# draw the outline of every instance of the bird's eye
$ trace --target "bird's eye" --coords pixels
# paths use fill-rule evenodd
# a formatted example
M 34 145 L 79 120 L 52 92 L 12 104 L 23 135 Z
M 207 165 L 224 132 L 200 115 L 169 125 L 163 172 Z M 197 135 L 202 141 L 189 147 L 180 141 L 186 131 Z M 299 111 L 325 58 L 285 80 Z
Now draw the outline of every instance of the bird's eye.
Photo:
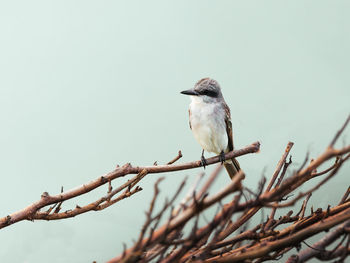
M 205 95 L 211 97 L 217 97 L 218 94 L 216 94 L 218 93 L 212 90 L 203 90 L 201 93 L 201 95 Z

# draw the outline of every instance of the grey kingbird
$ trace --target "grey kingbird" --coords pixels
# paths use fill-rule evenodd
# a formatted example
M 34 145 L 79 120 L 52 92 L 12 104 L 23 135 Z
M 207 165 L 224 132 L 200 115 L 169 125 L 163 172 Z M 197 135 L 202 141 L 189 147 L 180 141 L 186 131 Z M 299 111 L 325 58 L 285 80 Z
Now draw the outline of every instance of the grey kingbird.
M 189 124 L 195 138 L 203 149 L 201 157 L 202 164 L 205 168 L 206 162 L 204 155 L 204 151 L 212 152 L 218 154 L 228 173 L 231 178 L 241 169 L 238 161 L 234 158 L 225 161 L 225 153 L 233 150 L 233 135 L 230 110 L 224 99 L 218 82 L 213 79 L 207 78 L 203 78 L 196 83 L 193 89 L 182 91 L 181 94 L 190 95 L 191 101 L 189 108 Z

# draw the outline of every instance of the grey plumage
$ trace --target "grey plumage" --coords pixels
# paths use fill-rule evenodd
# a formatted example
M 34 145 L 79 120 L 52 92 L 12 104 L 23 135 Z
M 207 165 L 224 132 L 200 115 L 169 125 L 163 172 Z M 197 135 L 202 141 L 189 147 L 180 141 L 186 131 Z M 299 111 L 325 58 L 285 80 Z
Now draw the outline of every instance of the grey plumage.
M 189 116 L 190 128 L 192 129 L 194 136 L 204 150 L 218 154 L 226 153 L 233 150 L 233 136 L 230 110 L 223 97 L 220 86 L 217 81 L 209 78 L 203 78 L 195 84 L 195 88 L 181 92 L 183 94 L 191 96 L 191 103 L 189 109 Z M 229 160 L 225 160 L 224 165 L 231 178 L 240 170 L 240 166 L 238 162 L 235 158 Z

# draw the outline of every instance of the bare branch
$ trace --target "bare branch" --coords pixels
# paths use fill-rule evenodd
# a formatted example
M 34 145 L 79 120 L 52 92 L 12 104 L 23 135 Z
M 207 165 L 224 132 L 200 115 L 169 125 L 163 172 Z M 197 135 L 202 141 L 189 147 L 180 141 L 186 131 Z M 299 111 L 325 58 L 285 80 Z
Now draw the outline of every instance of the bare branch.
M 346 227 L 350 227 L 350 220 L 349 220 L 344 223 L 340 225 L 333 231 L 329 233 L 319 241 L 312 245 L 311 248 L 306 249 L 300 252 L 297 256 L 299 262 L 305 262 L 305 261 L 314 257 L 319 254 L 325 254 L 326 250 L 326 247 L 332 243 L 345 233 L 345 231 Z M 334 250 L 333 253 L 335 252 Z
M 197 193 L 198 183 L 193 186 L 177 211 L 170 210 L 170 216 L 166 224 L 158 228 L 154 228 L 149 236 L 143 235 L 143 240 L 124 252 L 128 257 L 121 255 L 112 259 L 108 262 L 149 262 L 154 260 L 161 263 L 178 262 L 261 262 L 271 260 L 280 261 L 285 253 L 294 248 L 301 249 L 302 244 L 306 244 L 309 248 L 290 258 L 288 262 L 303 262 L 309 258 L 314 257 L 323 260 L 338 259 L 340 263 L 349 255 L 350 233 L 350 210 L 349 189 L 345 192 L 339 204 L 335 206 L 328 205 L 327 209 L 312 209 L 310 214 L 306 216 L 306 208 L 312 193 L 316 191 L 330 179 L 336 175 L 345 162 L 350 159 L 350 145 L 337 149 L 328 146 L 323 153 L 309 162 L 309 153 L 301 167 L 290 176 L 285 178 L 288 168 L 291 163 L 291 157 L 287 160 L 293 143 L 289 142 L 264 190 L 266 178 L 261 179 L 256 193 L 244 188 L 252 193 L 252 199 L 248 199 L 243 193 L 240 183 L 243 178 L 235 179 L 215 195 L 208 195 L 208 191 L 221 169 L 220 164 L 204 183 L 201 189 Z M 267 207 L 272 208 L 268 219 L 248 229 L 249 220 L 261 209 Z M 336 232 L 327 235 L 319 242 L 309 246 L 305 240 L 317 234 L 330 229 L 337 226 Z M 204 226 L 199 219 L 204 210 L 217 203 L 217 209 L 211 220 L 204 219 Z M 322 179 L 305 192 L 301 192 L 291 199 L 292 192 L 299 189 L 307 182 L 320 177 Z M 317 168 L 329 159 L 335 159 L 334 164 L 321 172 L 317 172 Z M 307 196 L 296 214 L 293 208 L 296 202 Z M 230 198 L 226 204 L 220 203 L 224 196 Z M 185 227 L 191 221 L 191 230 L 187 232 Z M 335 243 L 332 250 L 326 249 L 330 243 Z M 292 208 L 286 213 L 280 207 L 288 207 Z M 335 142 L 339 134 L 345 129 L 345 125 L 336 136 Z M 276 214 L 280 214 L 279 218 L 275 218 Z M 162 208 L 160 214 L 166 211 Z M 244 175 L 240 171 L 239 176 Z
M 158 165 L 142 167 L 138 166 L 134 167 L 129 164 L 127 164 L 121 167 L 118 166 L 115 170 L 88 183 L 67 191 L 52 196 L 45 192 L 38 201 L 35 202 L 23 209 L 2 218 L 0 218 L 0 229 L 23 220 L 43 219 L 45 220 L 58 219 L 70 217 L 92 210 L 106 200 L 102 198 L 88 205 L 82 210 L 78 209 L 71 214 L 68 209 L 65 213 L 69 214 L 69 217 L 62 214 L 58 217 L 53 214 L 45 215 L 38 211 L 47 206 L 65 201 L 75 197 L 83 195 L 107 183 L 110 184 L 111 181 L 129 174 L 137 174 L 144 173 L 149 174 L 169 172 L 197 168 L 201 166 L 201 160 L 176 165 L 175 164 L 167 165 Z M 224 156 L 228 159 L 259 151 L 260 144 L 256 142 L 244 148 L 229 152 Z M 218 156 L 207 159 L 207 165 L 209 165 L 220 162 L 219 157 Z M 133 185 L 127 182 L 128 187 Z M 130 196 L 130 194 L 125 194 L 124 196 Z M 57 206 L 59 211 L 61 205 Z M 135 193 L 139 191 L 134 191 L 131 193 Z M 125 198 L 120 198 L 117 200 L 121 200 Z M 107 207 L 110 205 L 106 205 L 102 207 Z M 137 176 L 133 179 L 137 180 Z
M 288 142 L 284 153 L 279 161 L 275 170 L 267 187 L 265 191 L 267 192 L 271 189 L 273 185 L 276 180 L 277 177 L 285 163 L 288 155 L 290 151 L 294 144 L 293 142 Z
M 329 146 L 329 148 L 333 148 L 336 142 L 339 138 L 342 133 L 345 129 L 350 121 L 350 113 L 348 117 L 346 120 L 340 130 L 339 129 L 331 142 Z
M 169 165 L 170 165 L 174 163 L 178 160 L 183 156 L 181 151 L 179 151 L 177 156 L 166 164 Z

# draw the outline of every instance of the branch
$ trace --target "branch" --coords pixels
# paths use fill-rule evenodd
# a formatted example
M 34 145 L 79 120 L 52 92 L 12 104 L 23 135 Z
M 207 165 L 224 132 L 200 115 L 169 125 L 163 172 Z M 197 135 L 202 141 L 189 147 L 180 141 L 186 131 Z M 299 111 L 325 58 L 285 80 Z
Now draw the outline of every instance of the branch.
M 108 262 L 159 262 L 163 263 L 178 262 L 184 263 L 191 262 L 262 262 L 270 260 L 280 261 L 283 255 L 295 247 L 299 251 L 307 238 L 337 226 L 335 234 L 328 234 L 319 242 L 295 256 L 290 258 L 291 262 L 303 262 L 309 258 L 314 257 L 323 260 L 337 259 L 342 262 L 350 253 L 350 238 L 346 238 L 350 232 L 350 212 L 349 187 L 340 199 L 340 203 L 335 206 L 328 205 L 327 209 L 318 208 L 314 211 L 312 207 L 309 216 L 306 208 L 311 199 L 311 195 L 338 173 L 344 163 L 350 159 L 350 145 L 335 150 L 334 145 L 347 125 L 343 125 L 331 143 L 322 154 L 308 163 L 309 155 L 305 159 L 303 165 L 290 176 L 285 178 L 291 163 L 291 157 L 286 161 L 294 143 L 289 142 L 268 182 L 266 189 L 264 190 L 266 179 L 260 180 L 256 194 L 245 187 L 251 193 L 253 198 L 248 199 L 240 186 L 240 182 L 243 178 L 242 172 L 238 173 L 229 184 L 222 188 L 217 194 L 208 196 L 208 190 L 218 176 L 222 166 L 218 166 L 203 184 L 201 188 L 197 182 L 180 204 L 176 210 L 169 207 L 176 207 L 175 200 L 171 199 L 168 205 L 170 215 L 166 223 L 158 228 L 159 218 L 151 228 L 149 235 L 143 234 L 131 248 L 124 250 L 123 254 L 112 259 Z M 249 220 L 261 209 L 267 207 L 272 208 L 267 220 L 262 219 L 260 223 L 248 229 Z M 292 192 L 300 189 L 306 182 L 322 178 L 306 192 L 301 192 L 289 201 Z M 203 213 L 206 209 L 216 204 L 217 209 L 211 220 L 207 220 Z M 334 164 L 320 172 L 315 169 L 330 159 L 334 159 Z M 305 195 L 307 199 L 294 210 L 294 205 Z M 326 245 L 338 241 L 332 250 L 326 250 Z M 290 207 L 290 211 L 286 212 L 281 207 Z M 221 203 L 224 197 L 228 200 L 226 204 Z M 159 215 L 167 212 L 162 208 Z M 189 232 L 187 227 L 190 222 L 192 223 Z M 200 217 L 204 217 L 204 224 L 200 221 Z M 275 218 L 276 214 L 280 214 L 279 218 Z M 148 216 L 145 223 L 149 222 Z
M 313 244 L 311 247 L 300 252 L 297 256 L 299 262 L 305 262 L 305 261 L 314 257 L 318 255 L 325 254 L 326 254 L 326 247 L 335 241 L 346 232 L 346 228 L 350 226 L 350 220 L 349 220 L 339 226 L 333 231 L 328 234 L 319 241 Z M 292 257 L 290 257 L 289 260 L 292 260 Z M 295 254 L 293 258 L 295 259 Z
M 176 228 L 181 227 L 192 218 L 199 213 L 222 199 L 229 194 L 239 190 L 240 182 L 244 179 L 244 175 L 241 170 L 228 185 L 216 194 L 209 197 L 205 197 L 202 201 L 196 204 L 196 203 L 187 209 L 177 216 L 171 219 L 171 220 L 154 232 L 152 236 L 143 240 L 137 244 L 144 245 L 148 245 L 156 243 L 166 236 L 169 233 L 175 230 Z M 119 256 L 115 258 L 108 261 L 109 263 L 116 262 L 120 261 L 123 257 Z M 126 251 L 126 255 L 132 251 L 132 253 L 136 253 L 132 247 L 130 250 Z M 144 251 L 147 248 L 143 248 Z
M 87 205 L 82 209 L 78 207 L 73 211 L 69 210 L 58 215 L 52 214 L 49 215 L 44 212 L 40 212 L 40 209 L 53 204 L 62 203 L 62 202 L 85 194 L 103 185 L 112 181 L 117 178 L 123 177 L 129 174 L 139 174 L 143 173 L 150 174 L 169 172 L 191 169 L 201 167 L 201 160 L 181 164 L 159 165 L 141 167 L 139 166 L 134 167 L 128 163 L 121 167 L 119 167 L 113 171 L 90 182 L 70 190 L 52 196 L 45 192 L 38 201 L 35 202 L 23 209 L 2 218 L 0 218 L 0 229 L 23 220 L 31 220 L 36 219 L 53 220 L 71 217 L 83 213 L 94 210 L 102 210 L 98 208 L 101 203 L 108 200 L 109 196 L 100 199 L 93 203 Z M 257 142 L 240 149 L 229 152 L 224 156 L 229 159 L 250 153 L 259 152 L 260 144 Z M 206 159 L 207 165 L 211 165 L 220 162 L 219 156 Z M 139 189 L 128 194 L 125 193 L 123 198 L 121 196 L 113 203 L 111 202 L 99 208 L 106 207 L 124 198 L 141 190 L 141 187 Z M 170 162 L 174 162 L 179 159 L 180 152 L 176 158 Z M 132 184 L 128 182 L 123 186 L 128 187 Z
M 302 240 L 321 232 L 326 230 L 338 224 L 350 219 L 350 209 L 348 209 L 336 216 L 330 217 L 321 222 L 300 231 L 296 233 L 283 238 L 276 241 L 273 241 L 268 244 L 261 244 L 260 246 L 246 249 L 245 252 L 241 253 L 238 255 L 231 255 L 223 256 L 219 258 L 213 258 L 205 262 L 238 262 L 247 259 L 252 259 L 261 257 L 267 254 L 272 251 L 283 248 L 288 246 L 292 246 L 298 244 Z

